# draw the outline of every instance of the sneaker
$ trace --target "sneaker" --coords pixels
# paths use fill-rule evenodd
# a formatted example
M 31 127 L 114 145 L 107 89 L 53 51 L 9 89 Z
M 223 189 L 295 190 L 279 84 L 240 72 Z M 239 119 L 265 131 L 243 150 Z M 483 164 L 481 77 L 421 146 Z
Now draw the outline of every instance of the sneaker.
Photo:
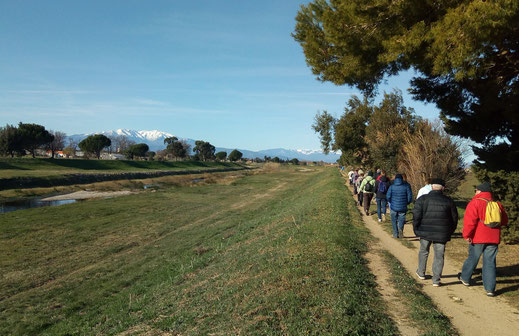
M 382 214 L 382 221 L 385 222 L 386 220 L 386 215 L 384 214 Z
M 489 297 L 494 297 L 495 296 L 495 292 L 488 292 L 485 294 Z
M 427 278 L 425 276 L 421 276 L 417 271 L 416 273 L 417 277 L 422 280 L 425 280 Z
M 403 234 L 403 230 L 399 229 L 398 228 L 398 232 L 399 238 L 403 238 L 404 237 Z
M 382 221 L 379 217 L 378 222 L 382 222 Z
M 437 282 L 439 283 L 433 283 L 433 287 L 440 287 L 441 286 L 441 282 Z
M 461 273 L 458 273 L 457 276 L 458 280 L 462 282 L 461 283 L 465 286 L 470 286 L 470 283 L 464 281 L 461 277 Z

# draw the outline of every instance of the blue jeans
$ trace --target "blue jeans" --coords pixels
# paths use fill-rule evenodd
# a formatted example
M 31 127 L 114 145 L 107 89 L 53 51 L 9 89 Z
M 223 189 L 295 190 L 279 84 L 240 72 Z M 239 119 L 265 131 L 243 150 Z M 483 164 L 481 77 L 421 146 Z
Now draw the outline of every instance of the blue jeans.
M 390 208 L 390 212 L 393 230 L 393 237 L 397 238 L 399 237 L 398 232 L 399 229 L 403 231 L 405 220 L 406 211 L 402 212 L 395 211 L 391 209 Z
M 477 265 L 482 254 L 483 254 L 482 276 L 484 289 L 488 292 L 494 292 L 496 285 L 496 257 L 498 250 L 498 244 L 469 244 L 468 256 L 462 267 L 461 278 L 465 282 L 469 283 L 472 275 Z
M 378 219 L 382 219 L 381 214 L 386 214 L 387 202 L 388 201 L 384 198 L 382 199 L 380 198 L 376 198 L 377 208 Z

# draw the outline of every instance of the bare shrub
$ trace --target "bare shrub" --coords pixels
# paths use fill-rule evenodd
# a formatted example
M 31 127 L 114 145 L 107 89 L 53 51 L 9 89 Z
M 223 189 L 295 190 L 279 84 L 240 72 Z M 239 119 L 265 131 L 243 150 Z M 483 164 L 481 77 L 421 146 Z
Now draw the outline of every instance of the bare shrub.
M 412 190 L 416 193 L 426 182 L 428 178 L 438 177 L 445 179 L 447 192 L 450 194 L 454 193 L 463 180 L 466 173 L 464 168 L 463 157 L 464 146 L 462 142 L 454 139 L 447 134 L 439 121 L 432 123 L 426 120 L 420 120 L 416 125 L 414 132 L 407 130 L 404 134 L 404 140 L 400 155 L 399 170 L 407 175 L 407 181 L 411 184 Z

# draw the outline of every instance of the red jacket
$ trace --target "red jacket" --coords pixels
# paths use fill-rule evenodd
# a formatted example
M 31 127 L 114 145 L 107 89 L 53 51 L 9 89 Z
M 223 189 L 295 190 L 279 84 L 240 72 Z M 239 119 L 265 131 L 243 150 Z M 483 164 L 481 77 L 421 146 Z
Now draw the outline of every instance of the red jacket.
M 500 244 L 500 236 L 501 230 L 499 227 L 495 228 L 490 228 L 484 225 L 483 221 L 485 217 L 487 202 L 477 198 L 483 198 L 489 200 L 493 200 L 491 192 L 480 192 L 479 194 L 475 195 L 471 201 L 467 205 L 463 221 L 463 237 L 466 239 L 471 238 L 473 243 L 485 243 Z M 501 226 L 507 225 L 508 219 L 506 212 L 502 205 L 498 202 L 501 212 Z

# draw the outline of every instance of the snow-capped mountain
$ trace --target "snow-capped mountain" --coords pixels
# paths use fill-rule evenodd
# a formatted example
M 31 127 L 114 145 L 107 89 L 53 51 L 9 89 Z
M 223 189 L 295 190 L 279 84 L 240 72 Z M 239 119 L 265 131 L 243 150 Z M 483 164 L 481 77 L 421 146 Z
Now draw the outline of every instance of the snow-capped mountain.
M 272 157 L 277 157 L 284 160 L 289 160 L 294 158 L 305 161 L 321 161 L 333 163 L 339 159 L 340 154 L 331 152 L 327 155 L 320 150 L 292 150 L 280 148 L 257 151 L 253 151 L 237 148 L 242 153 L 244 158 L 259 158 L 263 159 L 266 156 Z M 164 139 L 175 135 L 162 131 L 154 130 L 148 131 L 144 130 L 140 131 L 124 129 L 108 131 L 100 132 L 96 132 L 89 134 L 78 134 L 68 137 L 73 141 L 78 142 L 90 135 L 95 134 L 102 134 L 108 137 L 124 136 L 136 143 L 145 143 L 149 146 L 150 150 L 155 151 L 165 149 Z M 195 144 L 195 140 L 177 136 L 178 139 L 185 141 L 193 148 Z M 223 151 L 230 153 L 234 148 L 230 149 L 228 148 L 216 147 L 216 152 Z

